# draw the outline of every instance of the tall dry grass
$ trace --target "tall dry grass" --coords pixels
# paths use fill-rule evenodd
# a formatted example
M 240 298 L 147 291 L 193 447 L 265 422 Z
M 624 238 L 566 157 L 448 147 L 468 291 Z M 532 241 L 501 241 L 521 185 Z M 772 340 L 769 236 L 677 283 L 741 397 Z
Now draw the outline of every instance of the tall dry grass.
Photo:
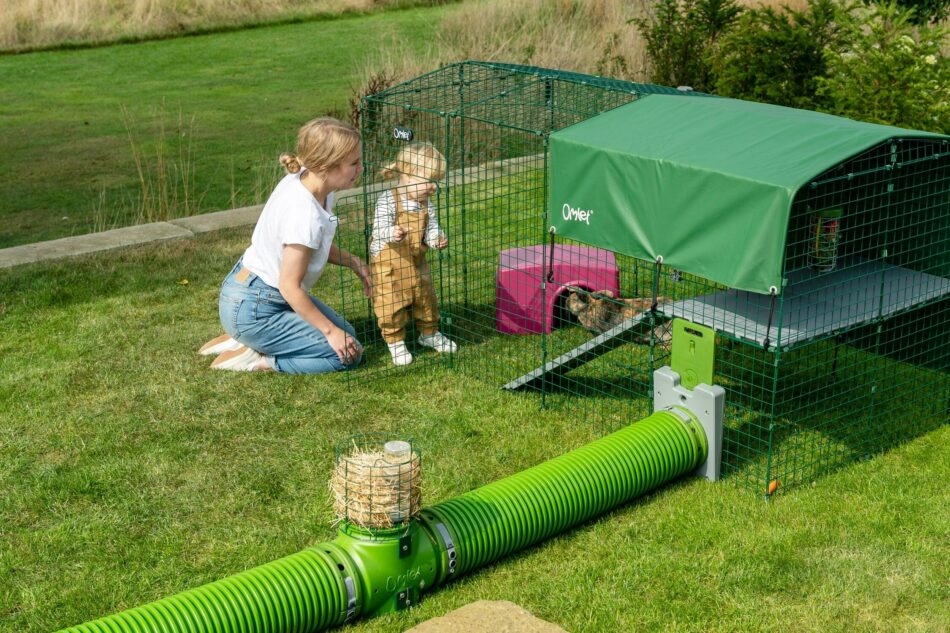
M 177 117 L 169 115 L 164 102 L 151 113 L 150 121 L 138 122 L 126 108 L 122 107 L 122 115 L 128 141 L 130 159 L 135 169 L 137 193 L 129 197 L 111 198 L 101 189 L 93 211 L 92 226 L 93 231 L 104 231 L 121 225 L 158 222 L 198 214 L 204 193 L 197 190 L 194 138 L 196 121 L 194 117 L 186 118 L 179 109 Z
M 614 67 L 609 68 L 611 76 L 637 78 L 644 72 L 646 61 L 638 33 L 628 20 L 640 14 L 647 0 L 493 0 L 468 0 L 444 17 L 438 29 L 438 36 L 423 53 L 413 53 L 403 42 L 391 41 L 366 62 L 362 73 L 367 81 L 373 76 L 386 75 L 398 82 L 431 70 L 445 63 L 470 59 L 534 65 L 588 73 L 604 70 L 614 57 Z
M 644 82 L 648 78 L 649 63 L 640 33 L 630 20 L 648 14 L 654 0 L 466 0 L 459 8 L 445 16 L 439 27 L 437 38 L 423 54 L 411 52 L 405 44 L 397 41 L 390 42 L 364 64 L 361 75 L 365 84 L 383 75 L 399 82 L 429 71 L 445 63 L 470 59 L 532 65 Z M 737 0 L 744 7 L 772 6 L 779 9 L 784 5 L 800 10 L 808 0 Z
M 494 1 L 467 3 L 444 19 L 440 31 L 440 47 L 454 59 L 479 58 L 594 73 L 612 57 L 623 58 L 629 74 L 638 75 L 644 65 L 643 52 L 636 29 L 626 23 L 643 9 L 643 1 L 631 2 L 620 0 L 510 0 L 506 2 Z
M 130 148 L 131 159 L 136 169 L 139 191 L 138 213 L 142 222 L 164 221 L 173 217 L 192 215 L 199 211 L 200 196 L 196 190 L 193 140 L 195 129 L 195 118 L 186 119 L 180 110 L 176 119 L 169 122 L 164 101 L 155 115 L 157 129 L 151 130 L 149 137 L 154 139 L 151 149 L 138 133 L 132 115 L 123 107 L 123 115 Z
M 0 0 L 0 50 L 12 51 L 78 43 L 92 43 L 165 36 L 174 34 L 326 14 L 332 15 L 408 4 L 401 0 Z

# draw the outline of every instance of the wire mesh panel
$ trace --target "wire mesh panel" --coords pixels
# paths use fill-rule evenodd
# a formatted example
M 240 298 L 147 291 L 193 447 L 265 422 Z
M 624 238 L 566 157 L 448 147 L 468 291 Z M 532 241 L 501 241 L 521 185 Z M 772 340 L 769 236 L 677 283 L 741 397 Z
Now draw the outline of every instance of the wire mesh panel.
M 435 186 L 429 198 L 439 233 L 445 237 L 444 249 L 428 243 L 425 256 L 438 307 L 439 331 L 452 345 L 445 350 L 429 349 L 419 341 L 427 324 L 415 318 L 414 306 L 400 333 L 412 358 L 411 367 L 399 366 L 387 350 L 394 338 L 381 324 L 379 307 L 394 290 L 374 267 L 375 295 L 370 302 L 360 296 L 358 285 L 346 281 L 342 308 L 366 347 L 362 371 L 405 371 L 436 362 L 448 362 L 493 380 L 510 378 L 535 368 L 542 358 L 544 328 L 525 332 L 506 331 L 502 321 L 522 307 L 499 300 L 498 287 L 513 270 L 523 273 L 521 288 L 538 304 L 552 303 L 548 314 L 522 314 L 516 318 L 544 319 L 548 332 L 552 328 L 555 309 L 563 310 L 563 301 L 555 301 L 543 278 L 540 253 L 546 248 L 547 135 L 552 131 L 635 99 L 643 91 L 668 89 L 532 68 L 480 63 L 453 64 L 363 100 L 362 113 L 365 175 L 362 194 L 338 202 L 340 245 L 372 262 L 392 246 L 396 235 L 379 230 L 381 202 L 400 197 L 407 207 L 414 204 L 407 199 L 409 180 L 420 177 Z M 445 159 L 444 173 L 420 174 L 411 162 L 393 171 L 385 171 L 407 148 L 427 143 Z M 400 266 L 391 266 L 398 277 Z
M 391 369 L 408 370 L 429 365 L 455 350 L 455 344 L 444 330 L 443 261 L 459 242 L 447 209 L 447 183 L 453 179 L 448 141 L 449 117 L 438 108 L 445 107 L 438 95 L 450 99 L 439 86 L 443 78 L 438 73 L 421 79 L 420 87 L 404 95 L 396 91 L 392 102 L 369 100 L 363 104 L 364 172 L 362 191 L 338 202 L 340 246 L 360 256 L 370 267 L 373 281 L 373 294 L 368 297 L 355 285 L 344 289 L 343 312 L 357 330 L 357 338 L 364 344 L 364 359 L 361 372 Z
M 950 288 L 947 259 L 950 248 L 950 178 L 946 140 L 891 140 L 829 170 L 800 192 L 793 205 L 786 247 L 785 286 L 772 297 L 691 282 L 670 306 L 671 315 L 712 326 L 720 333 L 714 380 L 727 389 L 723 471 L 762 492 L 804 483 L 853 459 L 862 458 L 946 423 L 950 412 L 950 346 L 947 342 Z
M 717 333 L 713 381 L 727 389 L 722 474 L 763 494 L 801 484 L 852 459 L 861 458 L 947 422 L 950 405 L 950 182 L 948 141 L 941 139 L 891 139 L 816 176 L 794 197 L 787 231 L 783 286 L 766 295 L 730 288 L 687 272 L 549 234 L 549 134 L 650 93 L 676 90 L 528 67 L 468 62 L 450 65 L 365 99 L 362 108 L 365 174 L 361 192 L 337 201 L 339 245 L 372 263 L 375 292 L 368 298 L 351 275 L 339 277 L 341 308 L 366 348 L 359 378 L 445 363 L 539 402 L 577 412 L 578 420 L 606 432 L 652 413 L 652 371 L 671 362 L 671 322 L 675 317 L 712 328 Z M 583 208 L 560 210 L 582 221 Z
M 944 424 L 950 419 L 950 266 L 950 145 L 946 140 L 892 139 L 820 175 L 797 196 L 790 221 L 785 268 L 789 284 L 782 309 L 782 334 L 776 359 L 775 414 L 768 472 L 762 479 L 799 484 L 852 459 L 863 458 Z M 816 314 L 809 319 L 800 318 L 805 306 Z

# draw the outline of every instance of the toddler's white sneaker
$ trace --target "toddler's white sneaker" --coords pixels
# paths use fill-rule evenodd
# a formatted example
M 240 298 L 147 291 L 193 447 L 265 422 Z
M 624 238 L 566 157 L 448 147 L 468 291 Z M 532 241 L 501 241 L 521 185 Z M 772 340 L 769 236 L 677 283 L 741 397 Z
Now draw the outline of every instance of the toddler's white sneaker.
M 446 337 L 440 332 L 437 331 L 430 335 L 420 335 L 418 342 L 420 345 L 431 348 L 440 353 L 448 353 L 456 351 L 457 345 Z
M 391 354 L 394 365 L 399 366 L 409 365 L 413 360 L 413 357 L 406 346 L 404 341 L 399 341 L 395 343 L 389 343 L 388 347 Z

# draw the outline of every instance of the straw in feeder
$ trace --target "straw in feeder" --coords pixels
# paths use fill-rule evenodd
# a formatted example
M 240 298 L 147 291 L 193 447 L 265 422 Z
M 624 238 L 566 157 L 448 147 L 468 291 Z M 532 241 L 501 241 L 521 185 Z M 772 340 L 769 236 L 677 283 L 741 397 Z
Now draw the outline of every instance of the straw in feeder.
M 355 440 L 348 452 L 338 456 L 330 486 L 334 496 L 334 510 L 338 519 L 348 521 L 364 528 L 390 528 L 407 521 L 419 513 L 421 506 L 421 484 L 420 458 L 409 442 L 401 441 L 376 442 L 360 445 Z

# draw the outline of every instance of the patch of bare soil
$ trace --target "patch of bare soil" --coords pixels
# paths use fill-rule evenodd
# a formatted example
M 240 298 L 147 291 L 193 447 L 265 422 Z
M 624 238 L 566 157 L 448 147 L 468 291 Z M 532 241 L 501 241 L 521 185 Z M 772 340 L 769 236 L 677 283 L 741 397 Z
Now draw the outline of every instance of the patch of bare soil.
M 455 610 L 443 616 L 431 619 L 408 630 L 404 633 L 567 633 L 563 628 L 535 617 L 517 605 L 507 601 L 477 601 Z

